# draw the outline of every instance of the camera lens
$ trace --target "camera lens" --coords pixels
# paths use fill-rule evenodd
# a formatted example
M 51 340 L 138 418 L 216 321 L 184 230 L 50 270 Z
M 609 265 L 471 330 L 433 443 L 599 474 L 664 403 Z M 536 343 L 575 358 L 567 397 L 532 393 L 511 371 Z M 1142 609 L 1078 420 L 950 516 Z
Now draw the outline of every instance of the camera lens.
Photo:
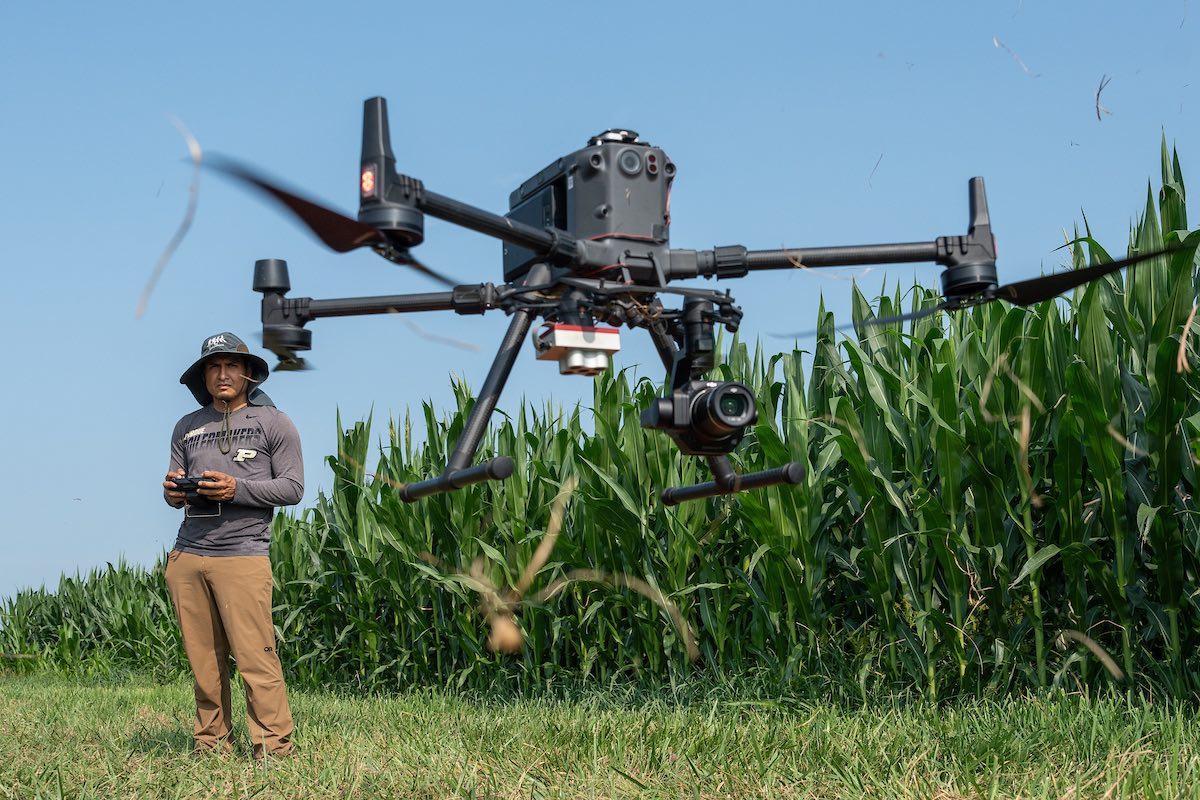
M 641 170 L 642 164 L 642 159 L 638 152 L 632 149 L 625 149 L 618 154 L 618 164 L 621 170 L 630 176 L 635 175 Z
M 722 395 L 719 400 L 719 407 L 722 414 L 730 417 L 739 416 L 745 413 L 747 403 L 745 398 L 739 395 L 726 393 Z
M 720 438 L 740 431 L 755 421 L 756 413 L 753 398 L 748 388 L 741 384 L 732 382 L 717 384 L 700 392 L 696 397 L 693 407 L 693 422 L 697 431 L 709 437 Z

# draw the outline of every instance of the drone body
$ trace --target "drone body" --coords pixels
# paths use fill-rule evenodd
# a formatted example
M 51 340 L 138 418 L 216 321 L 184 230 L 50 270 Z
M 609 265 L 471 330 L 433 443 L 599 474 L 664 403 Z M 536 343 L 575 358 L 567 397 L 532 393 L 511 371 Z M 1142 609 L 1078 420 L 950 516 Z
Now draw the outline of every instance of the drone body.
M 612 129 L 592 138 L 586 147 L 557 160 L 523 183 L 511 196 L 508 217 L 535 227 L 552 227 L 570 232 L 576 238 L 595 242 L 604 241 L 618 245 L 622 260 L 593 271 L 595 275 L 648 285 L 661 285 L 669 235 L 669 192 L 677 168 L 663 151 L 640 140 L 636 132 Z M 504 245 L 504 281 L 513 282 L 524 276 L 543 256 L 524 247 Z
M 396 172 L 384 99 L 371 97 L 365 104 L 357 221 L 279 188 L 233 161 L 218 162 L 219 169 L 273 197 L 303 221 L 329 247 L 341 253 L 367 245 L 389 261 L 409 266 L 451 287 L 444 292 L 327 300 L 285 297 L 290 288 L 285 261 L 270 259 L 256 262 L 253 289 L 262 293 L 263 343 L 281 358 L 280 369 L 304 365 L 297 353 L 311 348 L 311 333 L 303 326 L 319 317 L 443 310 L 465 315 L 501 309 L 512 318 L 459 439 L 442 475 L 403 487 L 398 494 L 407 501 L 511 474 L 513 462 L 503 455 L 473 467 L 472 460 L 522 344 L 537 319 L 544 323 L 532 339 L 539 360 L 557 360 L 562 374 L 595 375 L 608 367 L 610 354 L 619 349 L 619 327 L 647 330 L 670 376 L 670 392 L 642 412 L 642 427 L 662 429 L 685 454 L 705 457 L 714 481 L 662 491 L 665 505 L 774 484 L 800 482 L 805 471 L 796 462 L 749 475 L 738 475 L 727 458 L 756 419 L 754 397 L 743 384 L 704 380 L 714 363 L 715 324 L 736 332 L 743 314 L 729 292 L 668 286 L 671 282 L 699 278 L 732 279 L 757 270 L 920 262 L 942 264 L 943 303 L 884 323 L 1002 299 L 1021 305 L 1038 302 L 1158 253 L 998 287 L 994 245 L 982 178 L 969 181 L 970 221 L 967 235 L 944 236 L 928 242 L 752 251 L 738 244 L 701 251 L 669 247 L 670 195 L 676 168 L 664 151 L 641 141 L 633 131 L 612 129 L 592 138 L 585 147 L 554 161 L 511 193 L 509 213 L 503 217 L 426 190 L 420 181 Z M 502 240 L 504 283 L 457 284 L 420 263 L 410 251 L 423 241 L 426 214 Z M 682 295 L 682 308 L 667 308 L 659 297 Z

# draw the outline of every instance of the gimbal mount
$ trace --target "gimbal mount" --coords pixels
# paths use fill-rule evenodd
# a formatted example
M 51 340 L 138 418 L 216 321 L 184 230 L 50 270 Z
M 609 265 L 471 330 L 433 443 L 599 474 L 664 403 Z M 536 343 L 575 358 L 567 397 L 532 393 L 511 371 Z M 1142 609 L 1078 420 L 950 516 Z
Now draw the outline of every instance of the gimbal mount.
M 727 458 L 756 418 L 754 398 L 742 384 L 703 380 L 714 364 L 714 325 L 736 332 L 743 314 L 729 292 L 669 286 L 671 282 L 697 278 L 733 279 L 761 270 L 921 262 L 942 264 L 943 308 L 957 308 L 997 298 L 995 251 L 982 178 L 970 180 L 970 224 L 966 236 L 944 236 L 929 242 L 753 251 L 737 244 L 703 251 L 669 248 L 670 189 L 676 168 L 663 151 L 640 140 L 634 132 L 613 129 L 591 139 L 586 147 L 557 160 L 513 192 L 508 216 L 497 215 L 427 190 L 419 180 L 395 172 L 385 100 L 373 97 L 365 103 L 359 218 L 355 221 L 274 186 L 245 168 L 227 161 L 217 167 L 271 195 L 304 221 L 330 248 L 342 252 L 367 245 L 389 260 L 412 266 L 452 286 L 450 291 L 337 299 L 291 298 L 286 261 L 269 259 L 256 262 L 253 289 L 261 293 L 264 345 L 280 356 L 282 369 L 304 365 L 297 353 L 311 348 L 310 321 L 324 317 L 442 310 L 470 316 L 500 308 L 512 318 L 460 437 L 440 476 L 404 486 L 398 493 L 405 502 L 512 474 L 513 460 L 502 455 L 472 467 L 472 461 L 522 343 L 537 318 L 565 337 L 560 371 L 600 372 L 589 358 L 604 348 L 594 342 L 614 331 L 598 325 L 647 329 L 671 378 L 671 393 L 643 411 L 642 426 L 663 429 L 686 454 L 705 457 L 714 481 L 662 491 L 665 505 L 803 479 L 804 469 L 797 463 L 739 476 Z M 423 241 L 425 214 L 503 241 L 506 283 L 454 284 L 416 261 L 410 250 Z M 682 309 L 666 309 L 659 297 L 682 295 Z

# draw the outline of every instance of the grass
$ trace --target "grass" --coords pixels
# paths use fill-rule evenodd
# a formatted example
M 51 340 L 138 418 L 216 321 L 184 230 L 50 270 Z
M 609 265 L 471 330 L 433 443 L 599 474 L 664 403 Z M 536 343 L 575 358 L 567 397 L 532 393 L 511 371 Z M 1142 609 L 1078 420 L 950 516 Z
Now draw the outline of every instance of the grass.
M 368 698 L 293 690 L 299 754 L 263 775 L 252 768 L 245 741 L 239 755 L 190 758 L 191 684 L 157 684 L 143 677 L 96 681 L 38 673 L 0 676 L 0 798 L 281 797 L 455 797 L 492 798 L 667 797 L 971 798 L 978 797 L 1192 797 L 1200 794 L 1200 726 L 1191 710 L 1116 697 L 1094 698 L 1056 694 L 942 705 L 893 699 L 856 707 L 800 698 L 768 698 L 753 684 L 650 690 L 579 690 L 536 698 L 479 697 L 423 691 Z

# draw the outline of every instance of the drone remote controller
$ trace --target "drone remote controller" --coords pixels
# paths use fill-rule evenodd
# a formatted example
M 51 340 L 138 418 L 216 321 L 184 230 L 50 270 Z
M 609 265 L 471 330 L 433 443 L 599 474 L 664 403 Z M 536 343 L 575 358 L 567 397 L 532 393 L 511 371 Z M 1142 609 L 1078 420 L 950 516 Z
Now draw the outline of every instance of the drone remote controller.
M 183 491 L 188 501 L 207 501 L 209 500 L 198 492 L 199 484 L 204 483 L 215 482 L 214 478 L 196 476 L 198 477 L 186 477 L 172 479 L 176 486 L 176 491 Z

